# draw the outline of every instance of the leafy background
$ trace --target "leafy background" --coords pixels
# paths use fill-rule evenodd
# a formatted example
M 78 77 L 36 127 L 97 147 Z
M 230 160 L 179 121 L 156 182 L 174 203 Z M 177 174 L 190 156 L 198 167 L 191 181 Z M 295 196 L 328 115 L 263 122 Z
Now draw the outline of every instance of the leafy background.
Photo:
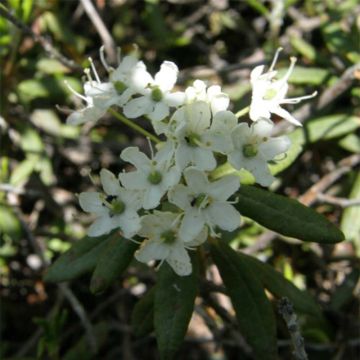
M 178 88 L 183 88 L 197 78 L 220 84 L 231 96 L 234 112 L 250 103 L 249 73 L 255 65 L 269 61 L 279 44 L 284 48 L 278 67 L 286 71 L 289 56 L 298 56 L 298 64 L 290 80 L 292 97 L 318 90 L 318 98 L 292 110 L 307 124 L 291 133 L 293 145 L 285 159 L 272 167 L 279 177 L 272 189 L 278 193 L 296 198 L 320 212 L 344 231 L 347 241 L 336 245 L 305 244 L 293 239 L 281 237 L 246 219 L 242 228 L 226 238 L 232 246 L 267 262 L 300 288 L 308 291 L 324 309 L 324 317 L 321 321 L 301 313 L 297 313 L 310 359 L 356 359 L 359 354 L 359 316 L 360 190 L 359 160 L 360 92 L 360 8 L 356 0 L 257 1 L 144 0 L 95 0 L 94 4 L 115 43 L 126 52 L 134 42 L 139 45 L 142 57 L 152 72 L 156 71 L 163 60 L 174 60 L 181 70 Z M 86 275 L 67 284 L 55 285 L 44 283 L 43 276 L 49 264 L 78 240 L 83 238 L 91 219 L 79 209 L 76 194 L 95 187 L 101 167 L 119 172 L 124 166 L 118 155 L 124 147 L 135 144 L 147 152 L 146 140 L 108 115 L 97 123 L 78 128 L 65 125 L 66 114 L 81 103 L 67 91 L 64 80 L 81 93 L 81 67 L 88 66 L 88 55 L 94 58 L 101 76 L 107 76 L 99 61 L 98 50 L 102 43 L 101 34 L 79 1 L 10 0 L 1 2 L 16 17 L 77 65 L 69 68 L 45 51 L 44 45 L 0 16 L 1 87 L 0 150 L 0 255 L 1 293 L 0 358 L 99 359 L 116 359 L 157 358 L 156 340 L 147 327 L 134 330 L 131 326 L 131 310 L 145 292 L 154 285 L 156 277 L 153 270 L 134 262 L 109 290 L 96 296 L 89 292 L 90 277 Z M 221 286 L 215 267 L 210 265 L 211 283 L 204 283 L 179 358 L 200 359 L 245 359 L 252 358 L 234 322 L 234 312 L 226 297 L 208 291 Z M 289 337 L 284 324 L 278 315 L 278 343 L 282 358 L 289 359 L 291 355 Z M 289 131 L 280 120 L 277 125 L 278 132 Z M 243 183 L 252 182 L 247 174 L 241 174 Z M 138 121 L 147 128 L 146 121 Z

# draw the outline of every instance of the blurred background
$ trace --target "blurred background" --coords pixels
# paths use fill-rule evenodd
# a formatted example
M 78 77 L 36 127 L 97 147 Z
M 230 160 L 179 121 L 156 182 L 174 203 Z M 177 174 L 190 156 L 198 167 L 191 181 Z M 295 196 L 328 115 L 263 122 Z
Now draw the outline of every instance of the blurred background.
M 232 239 L 232 245 L 269 263 L 300 288 L 308 290 L 324 308 L 324 322 L 298 314 L 310 359 L 358 359 L 360 354 L 359 284 L 360 222 L 360 133 L 360 6 L 357 0 L 238 0 L 66 0 L 0 0 L 1 103 L 0 132 L 0 321 L 0 359 L 157 359 L 154 334 L 138 338 L 131 332 L 130 315 L 135 303 L 155 281 L 154 270 L 134 262 L 123 276 L 104 294 L 93 296 L 88 289 L 90 276 L 86 275 L 65 285 L 45 284 L 42 277 L 48 266 L 75 242 L 84 237 L 91 218 L 79 209 L 76 194 L 93 189 L 99 184 L 98 173 L 104 167 L 117 173 L 125 167 L 118 155 L 125 146 L 136 145 L 148 152 L 146 140 L 107 114 L 97 123 L 76 127 L 66 126 L 65 120 L 70 111 L 82 107 L 80 99 L 73 96 L 64 84 L 64 79 L 78 92 L 82 92 L 83 67 L 89 66 L 88 56 L 93 58 L 101 78 L 105 80 L 107 75 L 99 60 L 99 47 L 105 43 L 108 61 L 116 67 L 116 57 L 112 46 L 119 46 L 125 54 L 135 42 L 150 71 L 155 74 L 163 60 L 173 60 L 180 68 L 178 88 L 183 89 L 199 78 L 211 84 L 220 84 L 231 97 L 233 112 L 249 105 L 250 93 L 249 75 L 255 65 L 269 64 L 278 46 L 284 47 L 277 66 L 281 75 L 287 69 L 290 55 L 298 58 L 296 69 L 290 79 L 290 96 L 299 96 L 318 90 L 318 98 L 289 109 L 307 125 L 291 134 L 293 145 L 286 164 L 277 168 L 278 179 L 271 188 L 315 208 L 344 231 L 347 240 L 335 246 L 307 244 L 277 236 L 248 219 Z M 187 337 L 178 358 L 187 359 L 252 359 L 233 322 L 233 313 L 228 301 L 222 300 L 223 314 L 199 297 Z M 279 318 L 279 346 L 283 359 L 291 359 L 291 350 L 286 329 Z M 292 131 L 287 125 L 276 119 L 278 133 Z M 146 128 L 148 123 L 140 119 L 139 123 Z

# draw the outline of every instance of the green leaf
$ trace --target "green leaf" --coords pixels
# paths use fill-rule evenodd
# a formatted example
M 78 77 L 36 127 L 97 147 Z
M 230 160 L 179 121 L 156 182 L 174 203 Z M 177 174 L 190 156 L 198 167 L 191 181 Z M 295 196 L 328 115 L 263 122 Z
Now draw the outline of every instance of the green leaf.
M 50 266 L 45 275 L 44 280 L 47 282 L 60 282 L 72 280 L 88 272 L 92 271 L 95 267 L 98 259 L 107 242 L 109 241 L 109 235 L 98 237 L 86 237 L 83 239 L 78 241 L 67 251 L 63 254 Z M 114 236 L 118 236 L 117 234 L 113 234 L 110 239 Z
M 353 294 L 354 290 L 358 284 L 360 274 L 360 270 L 358 268 L 354 268 L 345 278 L 341 285 L 337 288 L 333 294 L 329 305 L 330 309 L 334 311 L 338 311 L 349 302 L 354 295 Z
M 4 205 L 0 205 L 0 235 L 5 234 L 7 234 L 11 239 L 16 240 L 20 240 L 23 231 L 22 228 L 20 221 L 11 208 L 11 207 Z M 4 244 L 1 243 L 1 248 Z
M 267 289 L 274 295 L 279 298 L 286 297 L 290 300 L 296 310 L 302 313 L 309 314 L 318 317 L 322 317 L 320 309 L 318 305 L 312 297 L 306 292 L 299 289 L 271 266 L 256 259 L 256 258 L 238 252 L 238 255 L 243 261 L 248 263 L 253 269 L 256 275 L 265 287 Z
M 60 358 L 63 360 L 90 360 L 94 359 L 95 360 L 104 357 L 100 357 L 96 354 L 92 353 L 89 347 L 89 341 L 85 334 L 81 339 Z M 98 350 L 108 342 L 109 327 L 108 323 L 104 321 L 97 324 L 93 327 L 94 336 L 96 340 Z
M 356 154 L 360 153 L 360 137 L 357 135 L 353 133 L 349 134 L 340 140 L 338 143 L 342 148 L 350 152 L 352 152 Z
M 254 220 L 265 227 L 286 236 L 293 237 L 305 241 L 324 243 L 335 243 L 344 240 L 344 235 L 336 226 L 331 223 L 322 215 L 310 208 L 303 205 L 295 199 L 291 199 L 253 186 L 242 185 L 237 194 L 239 200 L 235 206 L 239 210 L 241 214 Z
M 214 261 L 220 272 L 222 278 L 235 310 L 240 330 L 242 334 L 253 349 L 255 359 L 262 360 L 273 360 L 277 359 L 276 331 L 275 319 L 271 304 L 267 298 L 262 285 L 256 275 L 256 270 L 241 258 L 236 252 L 223 242 L 219 241 L 214 241 L 211 245 L 211 254 Z
M 320 140 L 328 140 L 336 138 L 345 135 L 354 131 L 360 127 L 360 117 L 356 116 L 352 116 L 347 114 L 336 114 L 334 115 L 326 116 L 310 120 L 305 126 L 304 136 L 307 141 L 314 143 Z
M 34 170 L 40 158 L 36 157 L 29 157 L 31 158 L 27 158 L 18 164 L 13 171 L 10 177 L 10 184 L 14 185 L 15 186 L 19 186 L 27 182 L 30 176 Z
M 134 253 L 139 245 L 118 235 L 111 238 L 103 249 L 97 263 L 91 280 L 90 289 L 92 293 L 100 293 L 107 289 L 127 268 L 133 258 Z
M 360 251 L 360 206 L 354 206 L 344 209 L 343 213 L 340 226 L 342 231 L 344 232 L 345 236 L 348 241 L 354 241 L 356 245 L 358 251 Z M 348 199 L 360 199 L 360 174 L 358 174 L 355 180 L 350 194 Z
M 153 330 L 154 326 L 154 301 L 155 297 L 156 287 L 153 287 L 137 302 L 132 313 L 131 324 L 133 332 L 136 336 L 141 337 L 149 333 Z
M 296 66 L 294 70 L 289 79 L 289 83 L 299 85 L 320 85 L 324 83 L 329 76 L 329 71 L 323 68 L 310 67 Z M 284 76 L 288 69 L 285 68 L 278 71 L 278 79 Z
M 313 62 L 316 60 L 317 51 L 316 50 L 313 46 L 298 35 L 292 35 L 294 36 L 290 36 L 290 42 L 293 48 L 298 51 L 301 55 Z
M 154 307 L 154 324 L 157 342 L 160 354 L 160 359 L 165 360 L 172 359 L 174 355 L 181 345 L 185 336 L 193 310 L 195 298 L 197 293 L 197 265 L 195 256 L 192 258 L 193 270 L 190 276 L 178 276 L 170 267 L 167 263 L 162 264 L 158 274 Z

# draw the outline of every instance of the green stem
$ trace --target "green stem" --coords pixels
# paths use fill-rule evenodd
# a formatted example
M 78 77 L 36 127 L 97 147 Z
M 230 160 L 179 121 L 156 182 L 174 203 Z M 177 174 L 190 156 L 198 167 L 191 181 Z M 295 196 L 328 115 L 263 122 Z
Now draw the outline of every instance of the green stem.
M 238 111 L 235 115 L 238 119 L 239 118 L 244 115 L 248 113 L 250 109 L 250 106 L 248 106 L 244 108 Z
M 119 120 L 126 125 L 136 131 L 153 141 L 155 143 L 161 143 L 161 140 L 154 135 L 150 133 L 149 132 L 133 122 L 120 113 L 111 108 L 107 110 L 109 111 L 108 112 Z

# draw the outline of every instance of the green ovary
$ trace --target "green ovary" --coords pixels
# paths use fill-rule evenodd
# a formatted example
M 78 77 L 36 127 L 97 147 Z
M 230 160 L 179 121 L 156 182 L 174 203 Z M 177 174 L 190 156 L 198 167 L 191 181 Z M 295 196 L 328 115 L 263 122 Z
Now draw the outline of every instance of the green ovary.
M 120 81 L 116 81 L 114 84 L 114 86 L 118 94 L 121 95 L 127 88 L 127 87 L 124 83 Z
M 246 144 L 245 146 L 244 144 L 242 151 L 243 151 L 243 155 L 247 158 L 255 157 L 257 155 L 258 151 L 258 149 L 256 145 L 252 144 Z
M 148 176 L 147 179 L 151 184 L 155 185 L 159 184 L 162 180 L 162 174 L 159 172 L 155 170 L 156 171 L 152 171 Z
M 277 95 L 277 91 L 274 89 L 268 89 L 265 94 L 263 98 L 265 100 L 271 100 Z
M 117 215 L 118 215 L 124 212 L 125 210 L 125 205 L 122 201 L 117 199 L 111 202 L 111 210 L 112 214 Z
M 201 140 L 199 135 L 195 133 L 189 133 L 185 138 L 186 141 L 189 146 L 193 147 L 197 147 L 199 142 Z
M 166 244 L 173 244 L 176 240 L 176 236 L 175 232 L 171 230 L 167 230 L 161 234 L 161 240 Z
M 162 92 L 159 87 L 155 87 L 152 89 L 151 96 L 152 100 L 156 102 L 158 102 L 162 100 L 163 96 Z

